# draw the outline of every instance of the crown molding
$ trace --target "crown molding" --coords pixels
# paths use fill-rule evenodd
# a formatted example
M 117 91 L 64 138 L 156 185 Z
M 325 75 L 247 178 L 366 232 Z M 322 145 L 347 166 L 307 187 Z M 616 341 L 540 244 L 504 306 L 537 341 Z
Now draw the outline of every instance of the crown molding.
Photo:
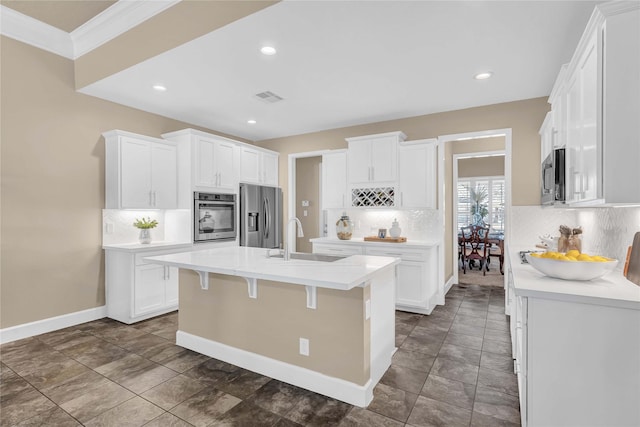
M 120 0 L 70 33 L 74 48 L 74 59 L 79 57 L 137 26 L 152 17 L 180 2 L 182 0 L 158 0 L 150 1 Z
M 69 59 L 74 60 L 131 29 L 176 4 L 182 0 L 156 0 L 150 1 L 128 0 L 120 0 L 70 33 L 64 31 L 16 11 L 0 4 L 0 34 Z
M 69 59 L 74 59 L 74 48 L 72 39 L 68 33 L 57 28 L 18 12 L 10 8 L 0 5 L 0 33 L 5 36 L 30 45 L 50 52 Z

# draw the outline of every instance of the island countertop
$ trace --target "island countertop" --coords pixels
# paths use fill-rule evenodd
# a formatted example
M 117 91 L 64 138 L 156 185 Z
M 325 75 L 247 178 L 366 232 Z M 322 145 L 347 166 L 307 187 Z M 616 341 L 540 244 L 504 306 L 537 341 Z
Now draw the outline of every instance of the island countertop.
M 194 250 L 159 256 L 144 257 L 146 262 L 172 266 L 202 272 L 223 274 L 255 279 L 271 280 L 301 285 L 342 290 L 349 290 L 366 282 L 380 271 L 394 266 L 400 262 L 400 258 L 375 256 L 355 255 L 331 262 L 314 261 L 293 259 L 285 261 L 281 258 L 267 257 L 268 250 L 263 248 L 237 247 L 227 247 L 215 249 Z

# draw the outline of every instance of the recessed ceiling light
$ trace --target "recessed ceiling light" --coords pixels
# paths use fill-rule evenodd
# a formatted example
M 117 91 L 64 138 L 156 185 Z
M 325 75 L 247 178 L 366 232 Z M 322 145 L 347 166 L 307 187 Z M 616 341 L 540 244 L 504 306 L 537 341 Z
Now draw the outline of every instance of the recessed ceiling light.
M 157 91 L 163 92 L 167 90 L 167 88 L 165 86 L 157 84 L 158 85 L 153 85 L 153 89 Z
M 273 55 L 277 52 L 275 48 L 271 46 L 264 46 L 259 50 L 265 55 Z
M 250 120 L 247 120 L 247 123 L 252 125 L 257 123 L 256 120 L 252 119 L 248 119 Z
M 482 80 L 489 79 L 492 75 L 494 73 L 490 72 L 483 72 L 475 75 L 474 78 L 477 80 Z

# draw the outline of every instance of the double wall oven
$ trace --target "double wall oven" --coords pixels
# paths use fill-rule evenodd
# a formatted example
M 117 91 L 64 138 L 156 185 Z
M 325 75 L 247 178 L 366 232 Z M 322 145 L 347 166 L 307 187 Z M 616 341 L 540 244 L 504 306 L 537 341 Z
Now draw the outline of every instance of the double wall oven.
M 194 243 L 228 240 L 234 240 L 237 235 L 236 210 L 236 195 L 232 194 L 223 194 L 194 192 Z

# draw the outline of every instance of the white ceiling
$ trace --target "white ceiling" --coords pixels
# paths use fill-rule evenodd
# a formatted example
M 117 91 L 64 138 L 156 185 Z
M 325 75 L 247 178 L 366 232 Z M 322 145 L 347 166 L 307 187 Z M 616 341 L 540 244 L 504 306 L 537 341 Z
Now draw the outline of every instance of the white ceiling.
M 284 1 L 84 88 L 82 92 L 122 104 L 255 141 L 334 128 L 499 103 L 548 95 L 562 64 L 569 61 L 594 7 L 598 2 L 575 1 Z M 269 104 L 256 100 L 254 94 L 269 90 L 284 98 L 281 102 Z M 274 45 L 279 53 L 270 57 L 260 54 L 259 49 L 265 42 Z M 473 75 L 486 69 L 494 72 L 493 78 L 485 81 L 474 81 Z M 158 83 L 166 85 L 167 92 L 155 92 L 151 86 Z M 247 119 L 255 119 L 258 124 L 248 125 Z

